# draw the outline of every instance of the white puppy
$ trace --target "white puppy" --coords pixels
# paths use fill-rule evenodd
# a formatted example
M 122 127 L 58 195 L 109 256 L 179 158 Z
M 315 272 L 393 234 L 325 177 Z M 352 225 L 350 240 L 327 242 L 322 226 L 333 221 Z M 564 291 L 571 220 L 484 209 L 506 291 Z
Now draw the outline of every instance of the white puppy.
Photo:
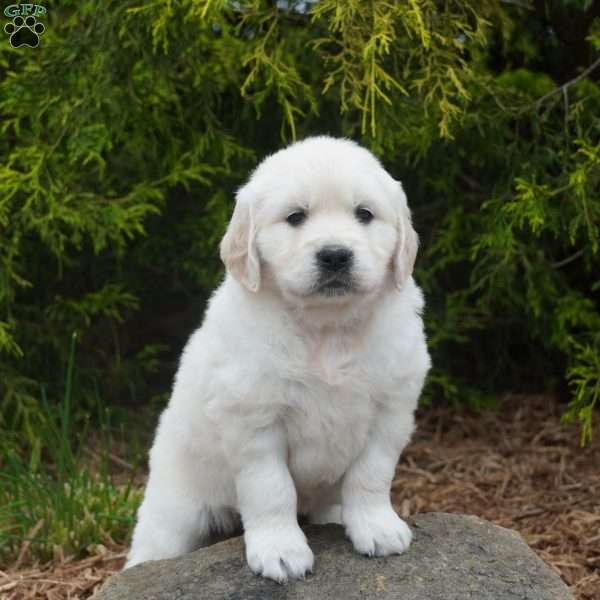
M 414 429 L 413 413 L 430 363 L 421 320 L 422 294 L 411 277 L 418 241 L 400 182 L 393 180 L 371 153 L 348 140 L 317 136 L 295 144 L 265 159 L 238 193 L 234 213 L 220 247 L 228 275 L 211 300 L 202 327 L 193 334 L 184 351 L 169 404 L 162 415 L 150 456 L 150 474 L 126 567 L 145 561 L 177 556 L 209 542 L 211 536 L 232 533 L 242 521 L 248 564 L 254 572 L 281 582 L 290 577 L 302 577 L 313 568 L 313 555 L 296 518 L 300 512 L 315 522 L 341 522 L 358 553 L 380 556 L 405 552 L 411 541 L 411 531 L 392 509 L 390 487 L 397 462 Z

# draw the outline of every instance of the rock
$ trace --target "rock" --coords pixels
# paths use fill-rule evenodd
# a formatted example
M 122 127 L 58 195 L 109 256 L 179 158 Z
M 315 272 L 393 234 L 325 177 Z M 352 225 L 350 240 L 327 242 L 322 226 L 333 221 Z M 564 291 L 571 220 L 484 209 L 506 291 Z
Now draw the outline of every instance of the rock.
M 94 600 L 270 600 L 283 599 L 321 600 L 369 600 L 572 600 L 573 596 L 559 577 L 529 549 L 519 534 L 475 517 L 440 513 L 424 513 L 408 520 L 414 534 L 413 543 L 405 555 L 382 558 L 366 558 L 354 552 L 341 527 L 336 525 L 310 526 L 305 529 L 311 547 L 315 555 L 315 570 L 304 580 L 293 580 L 283 585 L 253 575 L 245 562 L 243 538 L 233 538 L 175 559 L 148 562 L 113 576 Z

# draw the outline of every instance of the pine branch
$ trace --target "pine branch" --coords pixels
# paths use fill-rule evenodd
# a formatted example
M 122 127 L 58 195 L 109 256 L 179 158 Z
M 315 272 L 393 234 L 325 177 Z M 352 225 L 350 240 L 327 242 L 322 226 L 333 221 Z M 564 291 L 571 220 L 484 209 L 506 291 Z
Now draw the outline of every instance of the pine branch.
M 556 94 L 561 93 L 565 94 L 569 87 L 586 77 L 597 68 L 600 64 L 600 57 L 595 61 L 581 73 L 577 76 L 551 91 L 546 94 L 537 100 L 536 105 L 538 107 L 546 100 Z

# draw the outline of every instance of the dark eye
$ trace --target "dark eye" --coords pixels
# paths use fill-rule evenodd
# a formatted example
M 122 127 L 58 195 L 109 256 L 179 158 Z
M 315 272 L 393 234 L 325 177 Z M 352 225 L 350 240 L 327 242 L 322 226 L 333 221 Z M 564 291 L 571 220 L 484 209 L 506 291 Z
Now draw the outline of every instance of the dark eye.
M 296 227 L 302 224 L 306 220 L 307 216 L 306 212 L 302 210 L 298 210 L 290 214 L 286 219 L 286 220 L 291 226 Z
M 374 217 L 373 213 L 368 209 L 361 207 L 357 207 L 355 211 L 355 216 L 361 223 L 366 224 L 370 223 Z

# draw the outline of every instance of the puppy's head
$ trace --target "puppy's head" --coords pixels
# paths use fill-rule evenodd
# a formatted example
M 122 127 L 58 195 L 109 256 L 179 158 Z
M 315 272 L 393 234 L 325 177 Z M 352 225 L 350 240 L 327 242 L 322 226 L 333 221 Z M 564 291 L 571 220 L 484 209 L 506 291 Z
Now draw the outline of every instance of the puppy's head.
M 418 245 L 418 237 L 412 226 L 405 195 L 400 184 L 391 177 L 369 151 L 348 140 L 317 136 L 295 144 L 265 159 L 254 172 L 248 183 L 238 191 L 234 213 L 221 245 L 221 257 L 230 273 L 248 289 L 256 293 L 263 284 L 274 288 L 287 300 L 301 305 L 346 303 L 357 297 L 377 293 L 390 278 L 400 289 L 412 272 Z

